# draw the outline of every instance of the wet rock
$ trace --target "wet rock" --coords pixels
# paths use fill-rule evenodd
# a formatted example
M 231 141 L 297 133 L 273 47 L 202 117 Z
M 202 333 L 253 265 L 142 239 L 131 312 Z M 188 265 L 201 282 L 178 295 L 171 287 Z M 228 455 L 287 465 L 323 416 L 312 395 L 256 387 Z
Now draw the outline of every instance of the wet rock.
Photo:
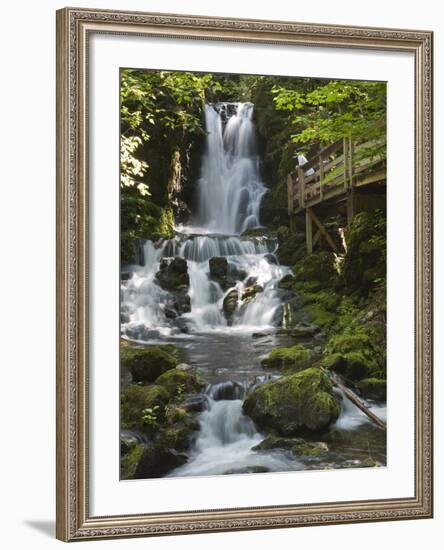
M 295 280 L 293 275 L 291 274 L 286 274 L 285 276 L 281 278 L 277 286 L 281 289 L 287 290 L 291 290 L 293 286 L 294 280 Z
M 228 272 L 228 262 L 226 257 L 211 257 L 209 263 L 210 277 L 214 279 L 221 279 L 227 276 Z
M 165 307 L 164 310 L 165 317 L 169 319 L 175 319 L 178 315 L 177 311 L 174 310 L 174 309 L 167 307 Z
M 245 287 L 251 287 L 257 284 L 257 277 L 253 276 L 250 276 L 245 282 Z
M 292 337 L 299 338 L 305 338 L 312 337 L 321 331 L 320 327 L 312 323 L 304 322 L 299 322 L 291 329 L 290 333 Z
M 256 295 L 264 290 L 262 286 L 257 284 L 255 284 L 255 285 L 244 288 L 241 295 L 241 299 L 243 303 L 248 303 L 252 301 L 256 296 Z
M 184 258 L 176 257 L 174 258 L 162 258 L 159 271 L 156 274 L 156 279 L 158 283 L 163 289 L 171 291 L 176 291 L 183 287 L 189 288 L 189 278 L 186 260 Z
M 256 339 L 261 338 L 267 337 L 271 335 L 273 333 L 267 332 L 255 332 L 253 333 L 252 334 L 252 338 Z
M 201 412 L 209 409 L 209 400 L 207 396 L 203 394 L 193 396 L 186 399 L 181 405 L 186 411 L 191 412 Z
M 121 281 L 127 281 L 132 278 L 132 273 L 130 272 L 121 272 L 120 277 Z
M 121 363 L 122 367 L 130 372 L 134 382 L 144 382 L 142 383 L 154 382 L 160 375 L 169 370 L 175 368 L 178 363 L 177 358 L 160 347 L 154 345 L 153 347 L 137 348 L 121 348 Z
M 243 405 L 244 412 L 253 419 L 258 426 L 265 430 L 273 430 L 284 436 L 300 435 L 306 433 L 325 431 L 338 418 L 341 409 L 339 401 L 333 391 L 332 385 L 329 379 L 319 368 L 309 368 L 298 373 L 282 377 L 276 381 L 263 384 L 257 388 L 248 396 Z
M 273 265 L 279 264 L 275 255 L 271 253 L 268 253 L 264 255 L 264 259 L 270 264 L 275 264 Z
M 219 383 L 211 387 L 209 394 L 215 401 L 228 400 L 233 400 L 242 399 L 245 393 L 244 386 L 238 382 L 229 380 L 229 381 Z
M 153 444 L 145 449 L 135 470 L 134 477 L 136 479 L 143 479 L 163 477 L 172 470 L 186 463 L 188 458 L 185 454 L 178 452 L 173 449 L 164 449 L 161 445 Z
M 237 289 L 233 289 L 228 291 L 223 300 L 223 310 L 226 318 L 229 324 L 232 322 L 232 319 L 235 312 L 236 311 L 239 298 L 239 294 Z
M 252 450 L 257 451 L 276 449 L 281 449 L 290 450 L 295 456 L 318 456 L 328 452 L 328 446 L 322 442 L 315 442 L 307 441 L 301 438 L 285 438 L 270 436 L 262 441 L 260 444 L 252 448 Z

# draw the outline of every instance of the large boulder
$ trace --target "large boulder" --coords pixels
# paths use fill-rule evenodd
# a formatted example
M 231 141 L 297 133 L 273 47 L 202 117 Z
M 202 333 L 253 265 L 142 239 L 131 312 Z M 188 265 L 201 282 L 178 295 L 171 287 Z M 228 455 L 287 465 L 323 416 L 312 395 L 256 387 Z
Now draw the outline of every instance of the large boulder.
M 309 368 L 295 374 L 283 377 L 275 381 L 264 384 L 258 387 L 248 396 L 243 405 L 244 413 L 250 416 L 259 427 L 265 430 L 271 430 L 285 436 L 290 436 L 313 432 L 321 432 L 327 430 L 330 425 L 337 420 L 340 413 L 341 407 L 338 399 L 334 393 L 332 385 L 329 379 L 319 368 Z
M 158 346 L 141 348 L 133 348 L 127 347 L 121 348 L 121 360 L 122 370 L 126 370 L 131 373 L 133 381 L 145 383 L 153 382 L 162 374 L 176 367 L 178 361 L 175 356 Z

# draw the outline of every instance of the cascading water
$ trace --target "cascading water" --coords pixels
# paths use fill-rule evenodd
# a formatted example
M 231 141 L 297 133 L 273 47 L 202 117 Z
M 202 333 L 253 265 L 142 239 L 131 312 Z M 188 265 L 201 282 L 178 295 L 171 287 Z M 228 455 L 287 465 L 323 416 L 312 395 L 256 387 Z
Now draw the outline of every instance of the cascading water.
M 259 159 L 256 152 L 255 129 L 252 121 L 253 111 L 253 103 L 241 103 L 233 104 L 223 103 L 216 106 L 208 105 L 204 108 L 207 134 L 206 147 L 198 188 L 199 196 L 199 208 L 196 222 L 208 232 L 223 234 L 238 234 L 247 229 L 260 226 L 259 211 L 262 198 L 266 191 L 259 174 Z
M 172 335 L 185 332 L 207 332 L 213 330 L 244 330 L 251 331 L 272 326 L 281 305 L 277 285 L 280 279 L 291 270 L 278 264 L 273 256 L 276 249 L 276 240 L 264 237 L 247 238 L 238 236 L 242 231 L 260 226 L 259 211 L 262 198 L 266 191 L 259 174 L 259 161 L 256 151 L 252 103 L 223 103 L 205 107 L 207 139 L 198 188 L 198 212 L 196 218 L 197 226 L 182 227 L 175 238 L 156 245 L 150 241 L 145 242 L 143 268 L 131 267 L 132 277 L 122 283 L 122 333 L 128 337 L 143 341 L 157 335 Z M 167 305 L 172 299 L 168 292 L 158 286 L 155 276 L 162 257 L 180 257 L 187 260 L 191 311 L 181 315 L 180 323 L 171 319 Z M 244 275 L 233 280 L 232 288 L 236 288 L 241 298 L 245 289 L 253 283 L 262 289 L 253 300 L 240 304 L 229 328 L 223 309 L 223 300 L 227 290 L 223 290 L 218 282 L 209 278 L 209 260 L 215 257 L 227 257 L 228 269 Z

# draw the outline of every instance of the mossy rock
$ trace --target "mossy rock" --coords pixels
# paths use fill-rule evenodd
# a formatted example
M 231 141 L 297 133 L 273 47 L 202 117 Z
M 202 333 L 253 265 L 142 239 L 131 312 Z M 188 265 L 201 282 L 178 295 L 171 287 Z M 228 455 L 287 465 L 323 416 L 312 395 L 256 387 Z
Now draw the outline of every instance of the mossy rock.
M 253 419 L 258 426 L 265 430 L 273 430 L 282 435 L 289 436 L 313 432 L 321 432 L 327 430 L 330 424 L 336 421 L 340 413 L 341 408 L 338 399 L 334 393 L 330 379 L 318 368 L 309 368 L 295 374 L 283 377 L 275 381 L 264 384 L 255 389 L 246 399 L 243 406 L 244 412 Z
M 122 368 L 126 369 L 131 373 L 134 382 L 139 382 L 146 383 L 153 382 L 162 374 L 170 370 L 175 368 L 178 363 L 178 359 L 172 354 L 157 346 L 151 347 L 139 348 L 121 347 L 121 360 Z
M 313 304 L 305 306 L 305 310 L 309 313 L 312 323 L 321 327 L 325 328 L 329 328 L 334 324 L 337 319 L 337 315 L 331 312 L 326 309 L 320 304 Z
M 363 397 L 376 400 L 381 401 L 386 399 L 386 395 L 387 387 L 386 380 L 374 378 L 367 378 L 360 381 L 357 385 Z
M 347 246 L 347 252 L 344 258 L 341 277 L 348 292 L 356 292 L 362 296 L 366 296 L 370 290 L 386 280 L 386 213 L 382 210 L 375 210 L 367 212 L 362 212 L 356 215 L 348 225 L 345 231 L 344 235 Z
M 160 263 L 159 271 L 156 274 L 156 281 L 163 289 L 171 291 L 178 291 L 182 287 L 189 288 L 189 279 L 187 263 L 185 259 L 180 257 L 176 257 L 174 258 L 163 258 Z
M 322 361 L 322 365 L 326 368 L 331 369 L 351 380 L 358 381 L 363 379 L 379 368 L 374 347 L 370 337 L 361 327 L 359 328 L 346 330 L 331 337 L 327 344 L 325 352 L 326 354 Z
M 141 458 L 144 451 L 145 446 L 141 443 L 136 441 L 128 443 L 126 442 L 122 442 L 121 438 L 121 448 L 120 471 L 120 478 L 123 480 L 133 479 L 138 464 Z
M 297 345 L 290 347 L 274 348 L 265 359 L 262 360 L 262 367 L 269 369 L 279 369 L 291 367 L 296 367 L 300 364 L 304 365 L 311 356 L 311 351 L 301 345 Z
M 332 284 L 337 277 L 337 273 L 335 269 L 335 257 L 333 253 L 322 251 L 304 257 L 292 267 L 296 281 L 318 281 L 323 286 L 328 286 Z
M 169 404 L 167 408 L 165 422 L 155 439 L 156 445 L 165 449 L 171 448 L 179 451 L 183 451 L 189 448 L 195 433 L 200 427 L 199 423 L 195 417 L 183 408 Z
M 156 384 L 164 387 L 173 397 L 179 397 L 185 394 L 191 394 L 200 392 L 204 388 L 204 384 L 198 380 L 197 376 L 193 371 L 173 369 L 166 372 L 156 379 Z
M 333 370 L 339 374 L 352 381 L 357 381 L 361 380 L 367 376 L 371 370 L 373 362 L 368 360 L 361 352 L 350 352 L 345 354 L 335 353 L 331 355 L 328 355 L 321 360 L 321 365 L 326 368 Z
M 160 421 L 163 419 L 166 405 L 171 399 L 170 393 L 163 387 L 158 385 L 142 386 L 134 385 L 127 389 L 123 394 L 121 398 L 121 428 L 125 430 L 135 430 L 144 433 L 152 433 L 153 427 L 146 423 L 143 418 L 145 409 L 155 410 L 156 419 Z
M 301 438 L 285 438 L 270 436 L 251 449 L 255 451 L 278 449 L 290 450 L 295 456 L 305 456 L 316 457 L 324 454 L 329 450 L 326 444 L 322 442 L 313 442 L 307 441 Z

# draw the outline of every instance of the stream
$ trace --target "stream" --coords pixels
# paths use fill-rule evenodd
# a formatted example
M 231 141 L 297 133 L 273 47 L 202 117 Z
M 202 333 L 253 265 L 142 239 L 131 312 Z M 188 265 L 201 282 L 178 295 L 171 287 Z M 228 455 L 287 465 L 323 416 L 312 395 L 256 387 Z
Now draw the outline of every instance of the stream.
M 259 214 L 261 202 L 267 190 L 261 181 L 251 103 L 222 103 L 205 107 L 207 137 L 198 189 L 198 209 L 189 225 L 178 227 L 174 238 L 157 242 L 145 241 L 140 252 L 142 266 L 124 266 L 121 288 L 121 337 L 143 344 L 173 343 L 182 350 L 183 359 L 198 370 L 206 385 L 207 408 L 198 414 L 200 428 L 186 464 L 170 472 L 170 476 L 206 475 L 366 466 L 368 461 L 385 465 L 386 444 L 385 433 L 375 427 L 359 409 L 343 396 L 340 416 L 331 434 L 315 439 L 326 443 L 325 452 L 316 457 L 296 456 L 283 448 L 257 452 L 253 450 L 265 437 L 242 411 L 243 397 L 253 386 L 278 378 L 280 373 L 261 368 L 261 361 L 274 347 L 295 345 L 294 338 L 277 333 L 283 321 L 283 306 L 288 292 L 279 288 L 278 282 L 292 271 L 290 267 L 280 265 L 276 257 L 277 241 L 267 236 L 243 237 L 242 232 L 261 227 Z M 189 282 L 188 296 L 181 289 L 168 289 L 158 284 L 159 269 L 168 270 L 178 258 L 185 260 Z M 223 281 L 211 275 L 213 258 L 219 259 L 226 268 Z M 322 342 L 314 336 L 302 342 L 317 353 L 322 352 Z M 385 420 L 385 406 L 366 401 L 366 405 Z

